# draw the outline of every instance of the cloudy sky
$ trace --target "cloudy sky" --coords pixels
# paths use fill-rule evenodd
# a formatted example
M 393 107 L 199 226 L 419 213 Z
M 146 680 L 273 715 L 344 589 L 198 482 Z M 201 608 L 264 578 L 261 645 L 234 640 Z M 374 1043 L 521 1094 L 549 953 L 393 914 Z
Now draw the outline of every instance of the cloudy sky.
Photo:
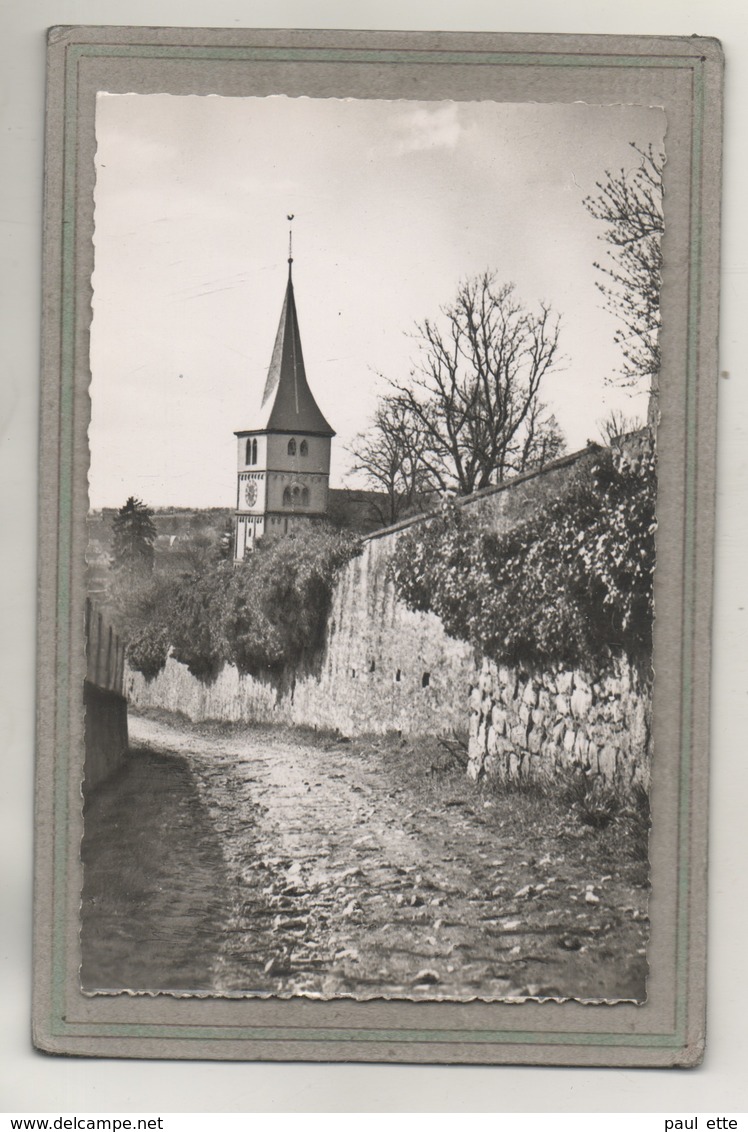
M 414 352 L 412 326 L 451 300 L 460 281 L 488 269 L 502 282 L 513 282 L 527 307 L 548 301 L 561 316 L 564 368 L 548 378 L 544 393 L 572 449 L 582 447 L 611 408 L 646 415 L 646 397 L 632 398 L 604 383 L 620 365 L 615 318 L 603 309 L 592 262 L 604 255 L 599 225 L 581 204 L 607 169 L 634 168 L 638 162 L 628 143 L 663 145 L 663 111 L 644 107 L 352 100 L 99 94 L 97 104 L 94 305 L 91 344 L 90 506 L 118 506 L 133 493 L 153 506 L 233 506 L 236 463 L 234 430 L 249 427 L 264 384 L 287 280 L 287 213 L 294 213 L 294 282 L 307 374 L 322 411 L 335 429 L 331 484 L 349 484 L 347 444 L 366 426 L 387 378 L 407 377 Z

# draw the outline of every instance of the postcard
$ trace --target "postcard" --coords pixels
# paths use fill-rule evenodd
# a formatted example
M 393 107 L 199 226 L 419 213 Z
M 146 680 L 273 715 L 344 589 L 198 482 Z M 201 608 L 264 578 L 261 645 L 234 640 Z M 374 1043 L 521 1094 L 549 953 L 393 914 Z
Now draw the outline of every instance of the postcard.
M 704 1053 L 706 814 L 720 183 L 721 51 L 715 40 L 644 38 L 69 27 L 50 29 L 45 238 L 34 1035 L 49 1052 L 123 1057 L 694 1066 Z

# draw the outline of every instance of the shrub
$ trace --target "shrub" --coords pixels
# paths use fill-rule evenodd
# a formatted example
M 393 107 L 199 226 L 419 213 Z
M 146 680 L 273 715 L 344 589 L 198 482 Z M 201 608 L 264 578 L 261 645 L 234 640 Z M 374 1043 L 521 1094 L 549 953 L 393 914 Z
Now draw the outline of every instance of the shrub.
M 127 647 L 128 661 L 132 667 L 143 674 L 147 680 L 153 679 L 164 668 L 169 650 L 169 637 L 167 629 L 162 625 L 146 627 L 130 640 Z
M 169 608 L 168 632 L 174 658 L 187 666 L 192 675 L 204 680 L 213 679 L 223 663 L 224 653 L 222 646 L 221 619 L 224 592 L 231 579 L 231 567 L 223 564 L 184 577 L 176 584 Z
M 242 673 L 277 673 L 313 654 L 323 639 L 334 579 L 339 567 L 355 553 L 357 543 L 349 534 L 324 527 L 311 527 L 301 535 L 261 542 L 245 563 L 235 567 L 225 562 L 208 562 L 183 576 L 162 576 L 140 595 L 140 607 L 132 613 L 137 628 L 128 645 L 129 664 L 150 678 L 162 669 L 169 651 L 199 679 L 211 680 L 225 661 L 235 663 Z
M 299 536 L 261 542 L 249 558 L 234 571 L 225 594 L 222 620 L 225 658 L 235 664 L 241 671 L 256 675 L 262 672 L 278 672 L 288 666 L 297 665 L 304 657 L 314 653 L 323 639 L 334 578 L 340 566 L 351 558 L 356 549 L 356 541 L 350 534 L 316 526 Z
M 653 459 L 632 468 L 603 451 L 592 465 L 580 469 L 562 497 L 544 505 L 509 531 L 498 534 L 454 502 L 445 504 L 440 515 L 424 526 L 411 528 L 399 541 L 390 568 L 398 595 L 411 609 L 435 611 L 451 636 L 470 641 L 484 654 L 501 663 L 531 668 L 561 665 L 605 668 L 623 653 L 638 664 L 650 657 L 653 601 L 655 473 Z
M 172 621 L 171 605 L 174 593 L 173 580 L 159 574 L 153 574 L 146 578 L 132 579 L 120 573 L 113 588 L 111 609 L 112 621 L 127 642 L 127 655 L 129 664 L 150 680 L 158 674 L 165 665 L 171 642 L 170 628 Z

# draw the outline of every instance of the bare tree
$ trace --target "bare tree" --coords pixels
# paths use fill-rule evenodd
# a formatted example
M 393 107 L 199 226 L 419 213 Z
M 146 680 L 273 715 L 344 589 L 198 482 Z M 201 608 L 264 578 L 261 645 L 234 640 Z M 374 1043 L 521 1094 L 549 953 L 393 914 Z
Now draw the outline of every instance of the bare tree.
M 636 416 L 629 416 L 617 409 L 612 409 L 606 417 L 597 422 L 600 436 L 604 444 L 610 447 L 614 446 L 623 436 L 644 429 L 644 423 L 642 419 Z
M 559 320 L 544 303 L 534 314 L 516 300 L 513 284 L 498 285 L 493 275 L 486 273 L 461 284 L 454 303 L 442 309 L 440 322 L 425 321 L 416 326 L 417 359 L 408 384 L 391 383 L 393 389 L 387 400 L 397 407 L 412 433 L 420 438 L 420 465 L 428 480 L 440 489 L 468 494 L 551 460 L 564 449 L 559 427 L 539 398 L 542 381 L 558 362 Z
M 356 460 L 350 471 L 362 475 L 367 485 L 382 496 L 381 505 L 375 500 L 370 504 L 381 523 L 388 525 L 396 522 L 406 513 L 414 509 L 429 489 L 429 480 L 421 459 L 423 444 L 423 431 L 414 418 L 399 402 L 390 397 L 382 397 L 378 402 L 372 424 L 368 431 L 357 436 L 349 450 Z
M 646 150 L 631 143 L 640 160 L 634 171 L 622 169 L 616 174 L 606 171 L 604 180 L 596 184 L 600 195 L 586 197 L 584 204 L 590 214 L 608 226 L 600 238 L 609 243 L 608 263 L 594 265 L 607 279 L 597 284 L 605 299 L 605 305 L 619 320 L 621 325 L 614 339 L 622 348 L 624 362 L 615 380 L 620 384 L 640 388 L 648 381 L 650 392 L 650 424 L 654 417 L 660 364 L 659 330 L 662 257 L 661 243 L 664 227 L 662 181 L 665 156 L 650 145 Z
M 536 398 L 529 411 L 523 440 L 521 456 L 518 462 L 523 472 L 542 468 L 562 455 L 565 449 L 564 438 L 554 414 L 548 412 L 544 404 Z

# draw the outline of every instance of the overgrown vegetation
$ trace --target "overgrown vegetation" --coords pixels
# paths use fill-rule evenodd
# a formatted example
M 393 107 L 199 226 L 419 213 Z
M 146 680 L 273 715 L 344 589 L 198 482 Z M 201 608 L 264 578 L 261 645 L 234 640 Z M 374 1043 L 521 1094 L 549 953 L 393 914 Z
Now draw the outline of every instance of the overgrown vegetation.
M 253 674 L 276 673 L 314 655 L 323 638 L 334 578 L 340 566 L 357 552 L 357 540 L 349 534 L 321 526 L 309 528 L 303 536 L 263 541 L 245 562 L 235 567 L 220 558 L 220 549 L 185 563 L 181 572 L 157 574 L 119 594 L 123 623 L 130 628 L 128 655 L 130 665 L 151 679 L 163 668 L 169 652 L 195 676 L 206 681 L 213 678 L 224 662 L 234 663 L 240 671 Z
M 329 608 L 333 582 L 339 568 L 357 552 L 359 541 L 346 532 L 319 527 L 306 531 L 302 537 L 263 541 L 244 565 L 231 573 L 230 581 L 224 593 L 221 620 L 225 649 L 224 658 L 237 665 L 240 671 L 255 674 L 265 671 L 277 672 L 315 651 L 322 642 Z
M 145 628 L 136 633 L 131 639 L 127 648 L 128 661 L 132 667 L 139 671 L 149 680 L 154 678 L 161 671 L 165 664 L 169 649 L 169 641 L 168 632 L 163 624 Z
M 500 663 L 531 669 L 564 665 L 603 670 L 622 654 L 638 665 L 646 661 L 651 652 L 655 516 L 655 458 L 643 458 L 635 468 L 611 452 L 601 451 L 593 463 L 580 468 L 566 491 L 505 533 L 493 532 L 483 520 L 453 502 L 444 503 L 441 513 L 427 524 L 412 528 L 400 538 L 390 568 L 398 595 L 411 609 L 436 612 L 451 637 L 470 641 L 483 654 Z

